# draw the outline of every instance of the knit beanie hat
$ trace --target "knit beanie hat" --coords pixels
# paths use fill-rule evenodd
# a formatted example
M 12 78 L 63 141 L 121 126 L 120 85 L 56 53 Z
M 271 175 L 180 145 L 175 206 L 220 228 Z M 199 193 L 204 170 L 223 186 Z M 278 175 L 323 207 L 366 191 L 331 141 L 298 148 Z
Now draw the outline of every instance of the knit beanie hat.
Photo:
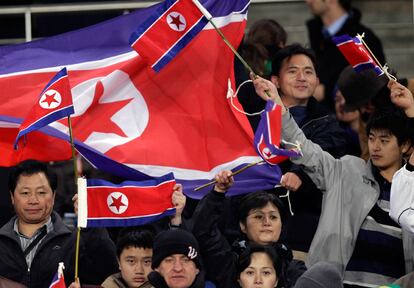
M 354 111 L 363 106 L 367 104 L 385 87 L 388 82 L 387 77 L 384 75 L 379 76 L 371 69 L 364 70 L 360 72 L 355 71 L 352 66 L 348 66 L 340 73 L 337 84 L 338 88 L 341 92 L 345 99 L 344 111 Z
M 301 276 L 297 281 L 294 288 L 343 288 L 342 276 L 339 271 L 334 264 L 326 262 L 319 262 L 314 265 Z
M 199 251 L 199 247 L 196 239 L 191 233 L 181 229 L 174 229 L 161 232 L 156 236 L 154 240 L 152 262 L 152 270 L 158 267 L 164 258 L 174 254 L 182 254 L 186 256 L 196 264 L 197 268 L 201 270 L 201 265 Z

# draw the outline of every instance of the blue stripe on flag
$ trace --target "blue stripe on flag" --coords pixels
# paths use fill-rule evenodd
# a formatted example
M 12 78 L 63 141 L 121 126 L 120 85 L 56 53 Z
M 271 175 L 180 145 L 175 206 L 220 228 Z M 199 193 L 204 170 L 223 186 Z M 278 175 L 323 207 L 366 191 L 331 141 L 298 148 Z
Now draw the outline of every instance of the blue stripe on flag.
M 20 131 L 17 136 L 14 145 L 16 149 L 17 145 L 19 138 L 33 131 L 38 130 L 46 125 L 55 121 L 63 118 L 67 116 L 67 115 L 74 114 L 74 107 L 75 106 L 71 105 L 58 110 L 57 110 L 41 118 L 40 119 L 29 126 L 27 128 Z
M 155 222 L 165 217 L 175 215 L 175 207 L 167 210 L 162 213 L 156 215 L 137 217 L 132 217 L 127 219 L 123 218 L 122 219 L 112 218 L 111 219 L 107 218 L 92 219 L 88 218 L 87 223 L 87 227 L 115 227 L 132 226 L 136 226 L 143 225 Z
M 167 10 L 178 0 L 167 0 L 163 2 L 162 2 L 161 6 L 158 7 L 155 12 L 148 17 L 146 19 L 142 24 L 138 25 L 137 26 L 136 30 L 132 33 L 129 39 L 129 44 L 132 45 L 137 41 L 138 41 L 142 34 L 144 34 Z
M 49 88 L 51 86 L 56 82 L 60 80 L 61 78 L 66 77 L 67 77 L 67 71 L 66 67 L 62 69 L 48 82 L 48 83 L 42 91 L 39 97 L 41 97 L 42 96 L 44 92 L 46 92 Z
M 192 39 L 201 31 L 208 22 L 209 21 L 205 18 L 207 17 L 202 17 L 193 28 L 188 31 L 170 50 L 151 67 L 154 69 L 157 73 L 174 58 Z
M 147 180 L 136 182 L 138 181 L 125 181 L 119 184 L 112 183 L 101 179 L 87 179 L 87 186 L 90 187 L 115 187 L 119 188 L 130 187 L 136 188 L 143 187 L 152 187 L 157 186 L 162 183 L 167 182 L 174 180 L 174 176 L 173 173 L 169 173 L 165 175 L 154 179 Z

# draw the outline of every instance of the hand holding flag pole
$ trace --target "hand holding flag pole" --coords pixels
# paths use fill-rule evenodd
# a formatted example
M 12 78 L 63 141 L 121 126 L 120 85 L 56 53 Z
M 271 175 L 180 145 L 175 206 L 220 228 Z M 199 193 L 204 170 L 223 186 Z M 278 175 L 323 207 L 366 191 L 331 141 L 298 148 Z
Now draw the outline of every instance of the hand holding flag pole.
M 251 163 L 233 172 L 229 177 L 235 176 L 236 175 L 240 173 L 249 168 L 259 164 L 263 164 L 264 162 L 265 161 L 261 160 L 253 163 Z M 213 180 L 203 185 L 199 186 L 195 188 L 194 187 L 194 191 L 198 191 L 204 188 L 214 184 L 217 183 L 217 180 Z

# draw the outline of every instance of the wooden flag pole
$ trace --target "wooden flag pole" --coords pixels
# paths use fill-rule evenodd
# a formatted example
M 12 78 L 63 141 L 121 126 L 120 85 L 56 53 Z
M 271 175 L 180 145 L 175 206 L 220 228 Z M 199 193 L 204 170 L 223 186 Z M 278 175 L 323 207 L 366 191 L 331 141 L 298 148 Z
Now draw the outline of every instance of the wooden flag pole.
M 256 77 L 256 74 L 250 66 L 242 57 L 232 45 L 222 32 L 215 24 L 212 20 L 213 17 L 204 7 L 198 0 L 193 0 L 193 2 L 207 19 L 211 24 L 216 31 L 227 45 L 233 52 L 236 56 L 242 63 L 247 70 L 251 73 L 253 73 Z
M 252 74 L 254 79 L 257 79 L 258 75 L 255 73 L 251 67 L 243 58 L 232 45 L 219 28 L 217 27 L 212 19 L 213 17 L 204 7 L 198 0 L 193 0 L 193 2 L 199 9 L 204 15 L 211 24 L 215 30 L 235 55 L 241 62 L 248 71 Z M 272 98 L 268 91 L 266 90 L 265 92 L 269 99 L 273 99 Z
M 257 162 L 251 163 L 233 172 L 230 176 L 234 176 L 242 172 L 247 169 L 256 165 L 264 163 L 264 161 L 262 160 Z M 194 191 L 198 191 L 204 188 L 214 184 L 218 182 L 215 180 L 213 180 L 203 185 L 199 186 L 194 189 Z
M 387 77 L 389 80 L 393 80 L 396 81 L 397 79 L 392 75 L 388 72 L 388 68 L 386 68 L 386 65 L 383 66 L 376 57 L 370 49 L 366 43 L 363 39 L 364 36 L 365 38 L 364 32 L 362 35 L 358 34 L 357 34 L 356 38 L 357 37 L 368 51 L 376 63 L 381 69 Z
M 69 132 L 71 147 L 73 166 L 74 170 L 75 194 L 79 193 L 78 192 L 77 180 L 78 176 L 78 172 L 77 163 L 75 155 L 75 150 L 71 120 L 70 116 L 68 116 L 68 120 Z M 78 271 L 79 255 L 80 238 L 80 234 L 81 230 L 79 226 L 77 228 L 76 246 L 75 251 L 75 272 L 74 278 L 76 283 L 79 283 Z

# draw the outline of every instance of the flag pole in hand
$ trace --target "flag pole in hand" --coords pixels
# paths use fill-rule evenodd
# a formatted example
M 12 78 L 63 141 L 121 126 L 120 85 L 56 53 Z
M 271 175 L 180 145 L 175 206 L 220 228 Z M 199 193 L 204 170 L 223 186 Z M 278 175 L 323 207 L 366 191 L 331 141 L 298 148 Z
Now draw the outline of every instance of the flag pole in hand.
M 257 165 L 260 164 L 264 163 L 263 159 L 262 161 L 261 159 L 260 161 L 252 163 L 249 164 L 233 172 L 229 177 L 234 176 L 240 173 L 249 168 Z M 194 191 L 198 191 L 204 188 L 214 184 L 218 182 L 215 180 L 214 180 L 202 185 L 195 188 L 194 187 Z

